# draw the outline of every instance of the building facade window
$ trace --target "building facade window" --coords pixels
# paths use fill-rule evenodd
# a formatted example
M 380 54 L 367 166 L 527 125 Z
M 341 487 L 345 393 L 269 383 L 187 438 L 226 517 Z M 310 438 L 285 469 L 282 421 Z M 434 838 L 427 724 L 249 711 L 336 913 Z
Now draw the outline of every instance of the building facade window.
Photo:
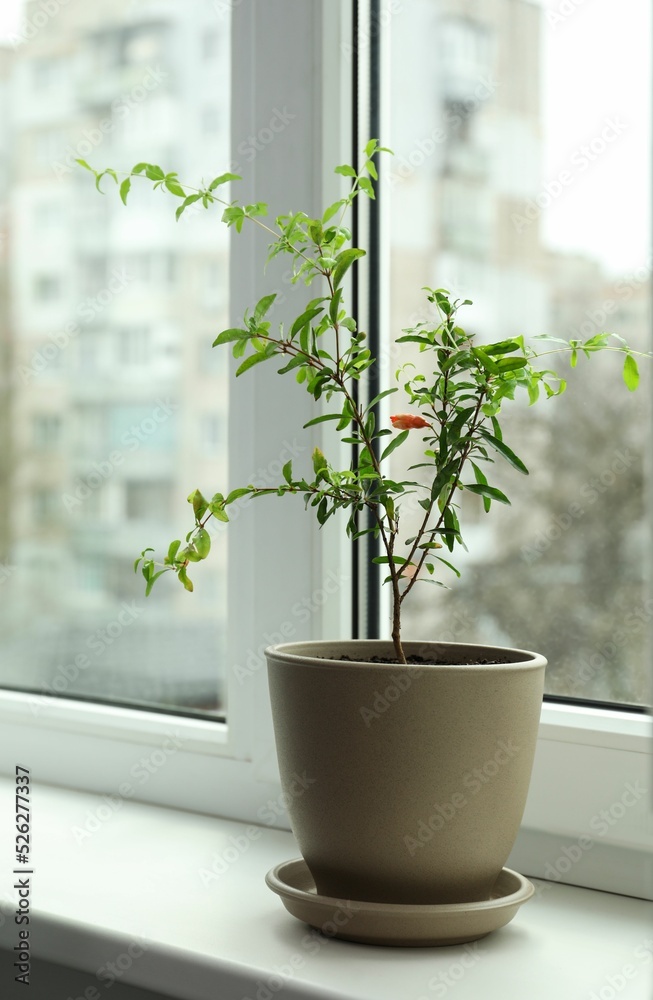
M 32 417 L 32 440 L 35 447 L 39 449 L 45 449 L 54 447 L 61 443 L 63 421 L 61 414 L 37 414 Z

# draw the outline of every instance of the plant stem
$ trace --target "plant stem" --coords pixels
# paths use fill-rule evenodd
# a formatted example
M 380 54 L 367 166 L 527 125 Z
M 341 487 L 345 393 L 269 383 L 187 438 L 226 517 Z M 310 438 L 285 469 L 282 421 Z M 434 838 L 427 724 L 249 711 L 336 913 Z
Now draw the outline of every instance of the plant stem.
M 485 396 L 485 391 L 479 398 L 470 424 L 469 439 L 462 453 L 458 470 L 451 485 L 450 490 L 437 522 L 433 528 L 427 530 L 427 525 L 435 502 L 431 503 L 410 551 L 409 562 L 413 558 L 423 536 L 427 534 L 432 538 L 441 527 L 444 521 L 445 512 L 449 507 L 459 482 L 465 464 L 474 444 L 473 436 L 478 424 L 479 413 Z M 416 570 L 399 599 L 401 605 L 417 580 L 428 553 L 428 549 L 424 549 L 417 565 Z

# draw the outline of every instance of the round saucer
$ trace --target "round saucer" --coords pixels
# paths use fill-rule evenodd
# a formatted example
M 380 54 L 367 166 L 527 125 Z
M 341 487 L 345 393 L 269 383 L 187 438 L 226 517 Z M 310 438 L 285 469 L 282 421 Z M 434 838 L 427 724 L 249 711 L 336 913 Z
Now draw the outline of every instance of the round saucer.
M 391 946 L 446 946 L 474 941 L 506 925 L 515 915 L 519 907 L 533 895 L 534 888 L 530 881 L 515 871 L 503 868 L 487 901 L 450 904 L 391 904 L 337 899 L 317 894 L 314 881 L 303 859 L 296 859 L 277 865 L 266 874 L 266 885 L 280 897 L 285 907 L 294 916 L 330 936 L 364 943 Z

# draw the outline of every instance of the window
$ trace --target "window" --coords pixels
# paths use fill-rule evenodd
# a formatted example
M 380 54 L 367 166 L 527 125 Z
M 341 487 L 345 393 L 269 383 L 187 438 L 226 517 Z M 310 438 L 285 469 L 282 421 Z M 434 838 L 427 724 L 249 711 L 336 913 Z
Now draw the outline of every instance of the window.
M 126 64 L 134 64 L 140 66 L 160 57 L 165 28 L 161 26 L 145 24 L 123 30 L 121 41 L 120 61 Z
M 220 325 L 241 322 L 244 309 L 270 290 L 289 291 L 274 261 L 263 277 L 266 242 L 246 227 L 238 237 L 208 248 L 217 221 L 194 211 L 177 226 L 166 213 L 156 220 L 135 201 L 130 214 L 107 198 L 90 198 L 77 177 L 79 217 L 122 234 L 129 254 L 165 247 L 178 258 L 179 313 L 167 320 L 181 328 L 179 360 L 193 392 L 192 408 L 172 414 L 159 429 L 176 428 L 165 447 L 151 448 L 158 435 L 143 428 L 155 405 L 176 403 L 175 393 L 144 399 L 121 379 L 80 378 L 71 388 L 71 404 L 80 415 L 96 407 L 104 414 L 86 445 L 104 485 L 93 492 L 104 500 L 97 518 L 65 536 L 66 590 L 61 587 L 62 550 L 56 537 L 38 543 L 17 516 L 11 556 L 48 615 L 31 622 L 30 652 L 35 690 L 64 683 L 56 669 L 82 648 L 91 652 L 92 671 L 66 684 L 62 699 L 38 701 L 19 691 L 27 658 L 10 644 L 11 607 L 0 608 L 4 679 L 8 690 L 0 697 L 2 759 L 24 756 L 44 780 L 84 788 L 116 788 L 146 744 L 157 749 L 172 724 L 184 747 L 140 793 L 145 800 L 254 820 L 263 801 L 280 794 L 267 703 L 264 648 L 290 626 L 292 638 L 352 634 L 350 547 L 329 523 L 317 538 L 313 522 L 289 503 L 239 505 L 229 526 L 214 528 L 213 576 L 197 571 L 195 601 L 168 579 L 156 599 L 147 601 L 130 564 L 143 543 L 142 522 L 125 518 L 126 483 L 171 482 L 174 514 L 192 473 L 205 491 L 223 486 L 216 469 L 227 460 L 201 452 L 201 419 L 228 406 L 229 485 L 273 482 L 285 461 L 310 462 L 311 449 L 325 441 L 322 425 L 300 435 L 297 429 L 315 414 L 306 394 L 288 392 L 279 404 L 279 376 L 261 366 L 247 373 L 250 388 L 226 398 L 229 357 L 208 347 Z M 382 20 L 362 1 L 357 5 L 362 35 L 353 39 L 349 4 L 300 4 L 279 0 L 273 5 L 214 3 L 211 26 L 232 24 L 232 45 L 247 56 L 232 66 L 231 146 L 238 150 L 279 107 L 293 114 L 287 128 L 241 167 L 244 197 L 265 196 L 273 212 L 333 202 L 342 188 L 326 168 L 351 157 L 352 69 L 376 58 L 381 23 L 395 52 L 409 51 L 396 78 L 412 78 L 411 101 L 424 89 L 423 68 L 436 65 L 434 36 L 413 21 L 427 5 L 389 5 Z M 477 324 L 492 333 L 498 316 L 491 299 L 492 275 L 511 276 L 515 227 L 489 228 L 500 267 L 452 248 L 438 262 L 431 253 L 442 165 L 483 187 L 488 147 L 499 153 L 485 113 L 491 85 L 470 100 L 459 94 L 433 111 L 437 119 L 416 136 L 410 114 L 395 116 L 393 141 L 398 155 L 385 172 L 393 197 L 409 201 L 402 228 L 393 232 L 394 280 L 403 268 L 407 290 L 429 282 L 441 262 L 477 297 Z M 544 877 L 565 846 L 571 849 L 596 814 L 620 799 L 627 782 L 648 784 L 648 721 L 625 711 L 547 705 L 517 868 Z M 561 879 L 644 895 L 641 858 L 651 842 L 644 799 L 601 838 L 595 850 Z M 512 142 L 490 166 L 508 206 L 530 197 L 540 149 L 526 122 L 514 120 Z M 163 297 L 156 291 L 141 313 L 134 314 L 135 297 L 115 295 L 101 314 L 110 345 L 121 327 L 153 322 Z M 201 305 L 202 255 L 229 265 L 229 291 L 210 314 Z M 594 268 L 578 255 L 559 283 L 587 309 L 584 287 L 593 288 Z M 336 574 L 338 592 L 301 622 L 293 611 Z M 179 521 L 152 525 L 151 541 L 159 547 L 189 524 L 182 509 Z M 536 226 L 521 236 L 522 265 L 542 257 Z M 524 60 L 534 65 L 532 46 L 512 46 L 510 70 L 519 75 Z M 510 4 L 525 19 L 516 36 L 522 42 L 537 8 L 525 3 Z M 421 167 L 435 178 L 434 198 L 420 203 Z M 115 62 L 96 68 L 93 87 L 108 90 Z M 450 617 L 451 630 L 469 634 L 467 606 Z M 541 287 L 527 281 L 523 294 L 541 314 Z M 420 307 L 406 302 L 391 321 L 399 329 Z M 456 149 L 437 140 L 443 107 Z M 539 86 L 510 91 L 521 112 Z M 384 110 L 372 101 L 376 134 L 387 135 Z M 89 469 L 71 463 L 70 480 L 90 485 Z M 565 315 L 570 298 L 556 292 L 550 314 Z M 496 38 L 487 24 L 483 58 L 494 59 Z M 199 149 L 191 157 L 200 177 L 212 171 Z M 645 314 L 648 301 L 640 286 L 628 302 Z M 189 53 L 200 52 L 199 4 L 188 3 L 199 23 Z M 67 625 L 57 631 L 59 660 L 52 659 L 52 620 Z M 439 68 L 433 68 L 429 100 L 439 93 Z M 359 108 L 361 141 L 371 133 Z M 38 568 L 46 559 L 50 568 L 46 585 Z M 56 19 L 63 26 L 71 15 L 66 7 Z M 273 319 L 288 320 L 285 302 Z M 92 700 L 81 703 L 73 696 L 90 692 Z M 479 612 L 472 606 L 471 625 L 478 624 Z M 382 211 L 391 206 L 382 189 Z M 493 540 L 484 536 L 490 560 Z M 380 284 L 380 301 L 391 285 Z
M 34 280 L 34 296 L 36 301 L 40 303 L 47 303 L 56 301 L 61 297 L 62 289 L 62 284 L 61 280 L 58 276 L 48 275 L 37 275 Z
M 50 91 L 57 86 L 61 78 L 61 63 L 49 58 L 44 59 L 35 59 L 33 63 L 33 88 L 35 92 L 40 93 L 46 91 Z
M 105 583 L 105 578 L 104 565 L 102 560 L 96 557 L 83 556 L 78 559 L 77 570 L 79 585 L 82 590 L 88 592 L 99 592 L 103 591 Z M 68 687 L 68 692 L 72 693 Z
M 49 448 L 59 444 L 61 435 L 62 425 L 62 419 L 60 415 L 56 414 L 38 414 L 32 417 L 32 438 L 34 446 L 39 449 Z
M 520 3 L 450 19 L 450 4 L 420 5 L 398 18 L 394 42 L 393 131 L 390 143 L 410 172 L 393 165 L 393 329 L 409 325 L 407 317 L 428 311 L 418 286 L 444 287 L 475 303 L 460 314 L 461 324 L 486 337 L 547 334 L 583 338 L 611 329 L 641 351 L 649 348 L 650 268 L 650 87 L 642 75 L 649 60 L 648 15 L 640 2 L 618 24 L 625 60 L 643 68 L 623 73 L 613 59 L 606 75 L 604 57 L 614 17 L 608 4 L 600 2 L 553 27 L 557 6 Z M 469 555 L 461 551 L 462 581 L 441 580 L 453 588 L 440 596 L 416 587 L 407 625 L 413 633 L 434 638 L 450 629 L 457 613 L 470 623 L 456 638 L 537 649 L 548 657 L 547 691 L 554 695 L 636 705 L 648 704 L 650 655 L 647 577 L 650 552 L 646 453 L 651 414 L 648 369 L 642 391 L 632 398 L 621 385 L 618 360 L 605 357 L 568 372 L 570 390 L 554 406 L 525 407 L 505 419 L 504 433 L 518 455 L 530 455 L 528 481 L 497 462 L 490 478 L 514 500 L 514 509 L 493 510 L 487 518 L 463 501 L 463 518 L 470 522 Z M 426 52 L 436 47 L 444 53 L 432 85 Z M 424 48 L 411 74 L 399 72 L 416 43 Z M 628 192 L 638 209 L 626 213 L 614 191 Z M 407 351 L 397 361 L 415 359 Z
M 220 70 L 225 82 L 214 94 L 211 105 L 225 129 L 209 157 L 197 134 L 197 120 L 173 94 L 177 86 L 187 93 L 195 89 L 196 60 L 207 32 L 216 28 L 215 12 L 202 0 L 190 0 L 152 18 L 149 4 L 95 11 L 91 22 L 71 3 L 39 28 L 38 46 L 18 45 L 6 62 L 7 83 L 19 112 L 12 121 L 13 134 L 0 153 L 0 212 L 11 210 L 12 240 L 6 245 L 10 324 L 1 333 L 10 340 L 19 371 L 6 422 L 11 438 L 1 465 L 14 510 L 8 514 L 2 555 L 18 566 L 0 617 L 1 685 L 17 668 L 19 653 L 12 641 L 12 621 L 29 614 L 31 639 L 19 649 L 23 687 L 37 687 L 55 666 L 42 652 L 54 632 L 61 662 L 74 661 L 81 640 L 113 619 L 134 592 L 133 560 L 146 545 L 165 546 L 188 531 L 193 517 L 185 499 L 195 481 L 209 474 L 226 474 L 227 440 L 223 435 L 207 470 L 205 450 L 197 447 L 187 429 L 198 426 L 212 398 L 228 399 L 224 369 L 204 377 L 203 395 L 195 393 L 193 379 L 200 314 L 215 338 L 216 315 L 227 318 L 229 303 L 227 237 L 216 218 L 196 217 L 196 231 L 176 224 L 174 199 L 135 182 L 127 211 L 114 188 L 98 195 L 90 178 L 74 163 L 77 157 L 123 169 L 143 158 L 178 169 L 190 186 L 221 171 L 229 159 L 229 45 L 220 54 Z M 193 637 L 193 662 L 214 664 L 216 690 L 224 671 L 227 613 L 219 584 L 213 585 L 214 603 L 183 601 L 184 589 L 163 582 L 160 601 L 132 623 L 131 638 L 98 659 L 91 690 L 99 698 L 117 693 L 128 656 L 136 656 L 138 703 L 156 703 L 162 688 L 139 650 L 171 672 L 166 692 L 176 691 L 185 709 L 191 705 L 195 667 L 166 656 Z M 197 274 L 220 255 L 222 282 L 209 317 L 180 275 Z M 226 573 L 226 536 L 219 559 L 206 567 L 207 590 Z M 45 546 L 53 571 L 45 578 L 27 568 Z M 72 65 L 76 74 L 64 96 L 50 92 L 56 81 L 68 78 Z M 88 678 L 66 688 L 70 697 L 89 693 Z M 32 148 L 48 176 L 34 176 Z M 42 109 L 45 92 L 51 97 L 47 112 Z M 169 631 L 160 629 L 161 617 L 168 618 Z M 201 706 L 208 702 L 202 682 Z
M 169 481 L 158 481 L 126 481 L 125 486 L 125 512 L 128 520 L 150 520 L 167 519 L 170 515 L 173 484 Z
M 79 261 L 79 265 L 80 282 L 82 293 L 91 297 L 96 296 L 101 290 L 105 288 L 107 281 L 107 258 L 105 254 L 99 255 L 94 255 L 84 254 Z
M 206 414 L 201 419 L 201 439 L 203 447 L 210 452 L 221 448 L 225 439 L 226 425 L 226 415 L 222 414 Z
M 102 368 L 102 366 L 106 336 L 99 331 L 95 330 L 91 331 L 89 330 L 81 333 L 77 346 L 78 354 L 78 362 L 80 370 L 88 373 L 98 371 Z
M 177 414 L 180 403 L 175 399 L 170 397 L 153 401 L 151 405 L 135 404 L 115 405 L 108 408 L 109 440 L 110 445 L 127 455 L 137 455 L 142 452 L 173 452 L 177 442 Z
M 32 145 L 34 152 L 34 160 L 42 170 L 47 171 L 50 176 L 57 175 L 55 166 L 58 162 L 62 151 L 66 146 L 68 140 L 65 132 L 61 129 L 36 129 L 27 139 Z
M 118 345 L 117 360 L 119 366 L 142 366 L 148 363 L 151 357 L 151 335 L 148 327 L 136 327 L 134 328 L 124 328 L 118 331 Z
M 441 71 L 440 83 L 446 101 L 454 103 L 468 101 L 480 79 L 492 69 L 491 60 L 491 46 L 492 36 L 490 26 L 485 18 L 476 20 L 468 16 L 448 16 L 442 8 L 436 12 L 443 18 L 440 23 L 431 23 L 432 39 L 437 38 L 437 46 L 442 55 L 438 60 Z
M 214 259 L 205 262 L 202 273 L 202 288 L 201 292 L 202 300 L 202 304 L 207 312 L 214 310 L 224 295 L 224 288 L 226 277 L 224 259 Z
M 54 489 L 48 488 L 36 488 L 32 494 L 32 515 L 34 524 L 38 527 L 42 527 L 55 524 L 59 521 L 62 508 L 61 502 L 61 498 Z
M 34 231 L 44 233 L 62 226 L 63 218 L 62 206 L 58 201 L 42 200 L 35 205 L 34 212 Z

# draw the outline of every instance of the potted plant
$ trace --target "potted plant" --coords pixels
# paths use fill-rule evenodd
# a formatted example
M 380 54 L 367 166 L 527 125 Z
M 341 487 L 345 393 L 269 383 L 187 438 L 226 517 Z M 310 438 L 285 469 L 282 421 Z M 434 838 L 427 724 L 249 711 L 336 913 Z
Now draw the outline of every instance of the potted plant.
M 269 317 L 276 295 L 265 295 L 247 312 L 241 325 L 220 332 L 213 347 L 228 345 L 239 362 L 237 377 L 258 364 L 275 362 L 314 398 L 320 410 L 304 427 L 331 421 L 344 442 L 355 445 L 354 460 L 344 469 L 336 468 L 319 447 L 313 451 L 311 472 L 284 465 L 282 480 L 273 489 L 247 485 L 206 498 L 199 489 L 189 495 L 195 521 L 185 540 L 174 540 L 160 562 L 146 548 L 134 565 L 143 574 L 148 595 L 161 574 L 172 571 L 187 590 L 194 589 L 188 571 L 211 552 L 208 520 L 229 521 L 228 508 L 242 497 L 300 495 L 322 525 L 339 514 L 352 540 L 370 532 L 378 538 L 392 598 L 391 640 L 290 642 L 266 650 L 277 754 L 293 830 L 304 859 L 271 872 L 268 882 L 294 914 L 320 926 L 339 898 L 349 900 L 350 914 L 336 932 L 344 937 L 398 944 L 450 943 L 472 940 L 507 922 L 533 889 L 524 878 L 504 868 L 521 822 L 534 757 L 546 660 L 530 651 L 450 643 L 405 641 L 401 631 L 401 608 L 419 582 L 441 583 L 440 572 L 459 574 L 450 557 L 463 540 L 459 518 L 461 493 L 475 494 L 487 513 L 494 503 L 510 503 L 506 495 L 488 481 L 486 471 L 495 457 L 525 475 L 528 469 L 504 439 L 500 422 L 502 406 L 525 393 L 530 403 L 562 394 L 566 384 L 548 365 L 551 354 L 567 355 L 574 366 L 579 356 L 608 350 L 622 354 L 624 383 L 631 392 L 638 386 L 636 352 L 604 332 L 582 342 L 554 340 L 540 352 L 520 336 L 482 345 L 459 324 L 459 311 L 470 302 L 455 300 L 445 289 L 425 289 L 436 318 L 405 331 L 397 342 L 416 344 L 431 374 L 416 372 L 363 405 L 353 388 L 375 362 L 343 294 L 347 273 L 365 251 L 351 245 L 346 213 L 358 195 L 374 196 L 375 160 L 385 149 L 372 139 L 365 147 L 361 169 L 342 164 L 335 171 L 351 181 L 349 191 L 316 219 L 299 212 L 277 217 L 275 229 L 263 221 L 267 206 L 223 201 L 218 190 L 236 176 L 226 173 L 195 190 L 154 164 L 140 163 L 122 178 L 113 170 L 93 171 L 98 189 L 105 174 L 115 181 L 125 205 L 133 180 L 148 180 L 178 199 L 177 218 L 192 204 L 223 206 L 222 221 L 240 231 L 246 221 L 259 225 L 270 241 L 268 259 L 288 254 L 293 264 L 293 281 L 320 287 L 286 330 L 275 330 Z M 412 436 L 422 436 L 424 456 L 410 479 L 395 480 L 387 471 L 387 459 Z M 376 425 L 375 408 L 383 397 L 404 391 L 390 426 Z M 401 511 L 408 498 L 419 505 L 420 521 L 412 537 L 405 538 Z M 291 787 L 295 774 L 309 773 L 311 785 L 293 798 Z

